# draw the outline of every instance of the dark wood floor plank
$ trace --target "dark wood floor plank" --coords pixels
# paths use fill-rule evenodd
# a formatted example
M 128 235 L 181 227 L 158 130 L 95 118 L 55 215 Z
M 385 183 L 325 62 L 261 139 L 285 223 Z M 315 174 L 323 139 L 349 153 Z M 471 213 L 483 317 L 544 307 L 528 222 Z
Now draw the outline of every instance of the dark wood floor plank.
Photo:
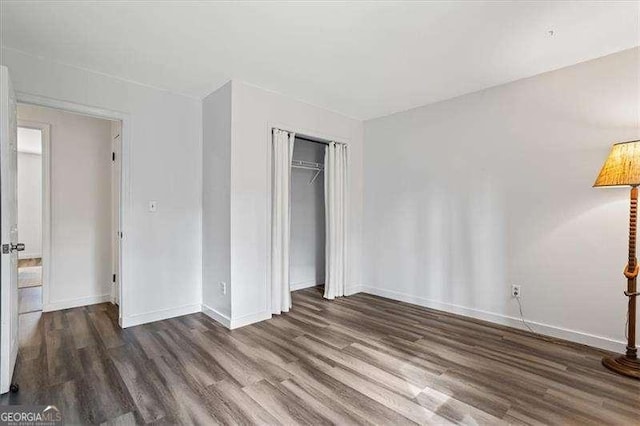
M 307 386 L 304 382 L 299 382 L 295 379 L 290 379 L 282 382 L 282 386 L 302 400 L 308 406 L 325 417 L 334 424 L 341 425 L 372 425 L 375 424 L 358 415 L 339 404 L 333 399 L 321 393 L 316 391 L 311 387 Z
M 212 398 L 221 402 L 223 407 L 220 411 L 224 419 L 223 424 L 236 424 L 275 425 L 281 424 L 264 408 L 246 393 L 237 384 L 224 380 L 206 388 Z
M 89 317 L 93 326 L 95 327 L 101 340 L 105 347 L 112 348 L 125 344 L 118 327 L 113 321 L 113 317 L 109 316 L 106 311 L 100 311 L 96 310 L 89 313 Z
M 431 388 L 427 388 L 417 396 L 416 400 L 420 405 L 442 417 L 454 423 L 461 424 L 500 425 L 508 423 L 500 418 L 492 415 L 456 399 L 448 395 Z
M 136 350 L 129 345 L 122 345 L 108 350 L 110 356 L 132 399 L 139 414 L 145 422 L 151 422 L 160 420 L 168 414 L 164 404 L 166 391 L 159 375 L 151 363 Z
M 163 421 L 172 424 L 206 424 L 217 418 L 216 407 L 207 396 L 206 388 L 202 385 L 192 376 L 172 357 L 159 357 L 152 361 L 162 378 L 162 382 L 165 386 L 163 392 L 166 396 L 163 400 L 163 405 L 166 415 Z
M 83 376 L 78 382 L 82 384 L 82 391 L 85 398 L 92 402 L 87 408 L 91 423 L 102 423 L 112 418 L 116 418 L 133 410 L 135 406 L 125 384 L 108 354 L 98 346 L 94 345 L 81 348 L 78 352 L 83 368 Z
M 195 377 L 202 386 L 207 386 L 224 379 L 228 376 L 219 366 L 215 360 L 206 353 L 200 350 L 189 342 L 189 335 L 183 336 L 171 329 L 168 329 L 157 332 L 157 337 L 161 344 L 157 351 L 165 357 L 169 355 L 178 360 L 185 370 L 194 377 Z
M 270 381 L 263 380 L 243 388 L 244 392 L 246 393 L 282 424 L 328 425 L 332 423 L 303 402 L 304 401 L 291 392 L 285 393 L 278 386 L 274 386 Z
M 365 345 L 355 343 L 344 349 L 344 352 L 357 358 L 364 362 L 394 375 L 400 378 L 405 382 L 414 385 L 419 390 L 423 389 L 435 380 L 439 375 L 417 365 L 397 358 L 393 356 Z
M 192 336 L 194 344 L 207 353 L 223 371 L 227 378 L 238 383 L 241 387 L 253 384 L 265 378 L 261 373 L 255 362 L 248 358 L 240 352 L 233 349 L 227 336 L 215 334 L 210 331 L 205 332 L 193 331 Z
M 599 364 L 604 351 L 476 320 L 365 294 L 328 301 L 316 287 L 293 293 L 293 310 L 267 321 L 230 331 L 201 312 L 121 330 L 118 325 L 117 307 L 108 303 L 47 313 L 21 315 L 20 348 L 14 378 L 21 387 L 20 393 L 0 395 L 0 404 L 56 404 L 68 423 L 124 424 L 128 423 L 258 425 L 295 424 L 386 425 L 421 424 L 639 424 L 640 414 L 640 382 L 613 374 Z
M 336 350 L 329 346 L 317 341 L 310 337 L 303 336 L 295 339 L 299 343 L 311 353 L 318 353 L 327 358 L 332 360 L 342 368 L 354 371 L 364 376 L 368 377 L 370 381 L 377 382 L 381 385 L 408 398 L 413 398 L 419 394 L 422 389 L 388 372 L 373 365 L 341 351 Z
M 298 355 L 292 351 L 287 342 L 278 338 L 278 333 L 272 334 L 273 329 L 258 327 L 244 327 L 233 332 L 232 335 L 234 339 L 239 341 L 252 348 L 262 348 L 267 351 L 270 355 L 264 354 L 276 363 L 288 363 L 298 359 Z
M 59 384 L 73 380 L 83 375 L 82 369 L 74 343 L 68 329 L 55 329 L 46 333 L 46 348 L 48 381 L 49 384 Z
M 418 424 L 444 424 L 451 423 L 436 413 L 425 408 L 420 405 L 413 400 L 394 392 L 379 384 L 372 382 L 365 377 L 361 376 L 341 367 L 335 367 L 329 374 L 335 379 L 365 395 L 379 403 L 385 405 L 392 410 Z
M 295 376 L 296 382 L 302 384 L 311 389 L 313 394 L 321 393 L 332 399 L 335 404 L 339 405 L 372 423 L 379 424 L 405 425 L 414 423 L 391 409 L 384 404 L 379 404 L 373 399 L 350 386 L 334 378 L 331 373 L 334 367 L 317 358 L 310 356 L 305 359 L 288 365 L 287 369 Z
M 110 426 L 129 426 L 137 423 L 136 417 L 134 412 L 129 412 L 114 418 L 108 420 L 108 421 L 101 423 L 101 425 Z
M 72 309 L 64 312 L 66 321 L 69 325 L 71 333 L 76 349 L 80 349 L 85 347 L 97 345 L 99 337 L 94 326 L 91 323 L 86 310 L 82 309 Z

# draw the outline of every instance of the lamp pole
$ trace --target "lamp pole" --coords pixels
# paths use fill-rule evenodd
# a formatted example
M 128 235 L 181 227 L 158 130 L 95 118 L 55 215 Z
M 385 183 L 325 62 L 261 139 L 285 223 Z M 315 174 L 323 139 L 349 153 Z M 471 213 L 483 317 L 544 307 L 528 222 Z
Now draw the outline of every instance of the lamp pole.
M 604 357 L 602 361 L 603 365 L 613 371 L 628 376 L 640 379 L 640 362 L 637 356 L 637 349 L 635 341 L 636 333 L 636 297 L 638 296 L 637 287 L 637 278 L 639 270 L 636 255 L 637 208 L 638 202 L 638 186 L 633 184 L 630 194 L 630 211 L 629 230 L 628 253 L 628 262 L 623 274 L 627 279 L 627 289 L 624 293 L 628 298 L 628 327 L 626 353 L 624 356 L 615 357 Z
M 628 342 L 626 350 L 626 355 L 628 358 L 637 359 L 637 349 L 635 344 L 636 330 L 636 298 L 638 267 L 636 255 L 636 240 L 637 218 L 638 190 L 638 185 L 631 188 L 630 220 L 629 235 L 629 256 L 628 267 L 625 273 L 628 286 L 626 294 L 628 298 Z

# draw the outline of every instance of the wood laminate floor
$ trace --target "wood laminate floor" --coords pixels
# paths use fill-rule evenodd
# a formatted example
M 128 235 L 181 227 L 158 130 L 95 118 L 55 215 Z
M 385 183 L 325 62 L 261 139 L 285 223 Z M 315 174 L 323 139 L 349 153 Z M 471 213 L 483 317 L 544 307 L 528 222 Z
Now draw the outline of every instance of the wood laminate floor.
M 42 266 L 29 266 L 25 267 L 18 267 L 18 289 L 38 286 L 42 286 Z
M 34 286 L 36 287 L 18 288 L 18 312 L 21 314 L 37 311 L 41 311 L 43 307 L 42 296 L 42 286 Z
M 203 314 L 194 314 L 122 330 L 117 325 L 117 311 L 110 303 L 43 314 L 26 314 L 21 321 L 21 348 L 14 378 L 21 388 L 19 393 L 2 396 L 2 403 L 55 404 L 70 423 L 86 423 L 279 424 L 502 424 L 638 424 L 640 417 L 640 382 L 613 374 L 599 365 L 603 352 L 588 347 L 536 337 L 531 334 L 365 294 L 329 301 L 322 299 L 317 288 L 294 292 L 292 312 L 230 332 Z
M 18 268 L 27 267 L 38 266 L 42 267 L 42 258 L 26 258 L 22 259 L 18 259 Z

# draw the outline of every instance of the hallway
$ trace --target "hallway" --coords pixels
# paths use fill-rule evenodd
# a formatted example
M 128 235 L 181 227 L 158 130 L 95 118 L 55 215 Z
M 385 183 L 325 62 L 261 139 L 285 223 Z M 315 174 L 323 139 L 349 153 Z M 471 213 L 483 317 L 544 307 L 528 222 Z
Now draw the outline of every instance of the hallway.
M 36 259 L 20 259 L 18 263 L 18 282 L 19 314 L 22 314 L 37 311 L 42 311 L 43 306 L 42 285 L 42 261 L 40 257 Z

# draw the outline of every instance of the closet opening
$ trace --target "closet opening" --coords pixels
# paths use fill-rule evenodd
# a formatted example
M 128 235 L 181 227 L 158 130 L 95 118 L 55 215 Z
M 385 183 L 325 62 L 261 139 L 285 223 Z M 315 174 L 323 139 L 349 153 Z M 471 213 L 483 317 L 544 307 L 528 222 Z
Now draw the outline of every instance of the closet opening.
M 294 291 L 314 287 L 320 287 L 323 292 L 325 281 L 325 215 L 324 170 L 324 159 L 326 143 L 316 141 L 296 135 L 294 146 L 291 170 L 291 210 L 290 249 L 290 290 Z
M 347 223 L 348 201 L 348 151 L 346 143 L 328 141 L 279 129 L 272 128 L 271 180 L 271 231 L 270 272 L 271 314 L 279 314 L 290 311 L 292 304 L 291 292 L 314 287 L 328 299 L 344 296 L 347 278 L 347 248 L 348 230 Z

